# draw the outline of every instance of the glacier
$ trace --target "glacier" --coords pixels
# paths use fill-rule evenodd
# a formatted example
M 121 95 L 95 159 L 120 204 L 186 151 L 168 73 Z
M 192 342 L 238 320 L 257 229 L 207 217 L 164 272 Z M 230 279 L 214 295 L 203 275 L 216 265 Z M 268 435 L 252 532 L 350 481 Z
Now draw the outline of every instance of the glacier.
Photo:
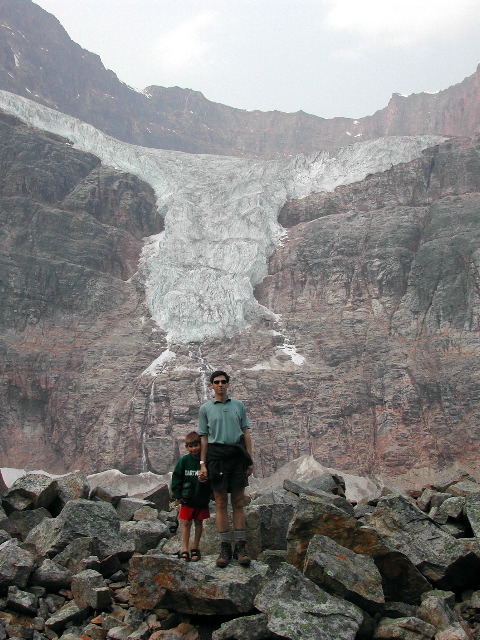
M 422 150 L 446 140 L 439 136 L 386 137 L 357 143 L 338 150 L 269 161 L 226 156 L 200 155 L 141 147 L 119 141 L 79 120 L 7 91 L 0 91 L 0 108 L 30 125 L 65 138 L 78 149 L 96 155 L 106 165 L 134 174 L 152 186 L 155 192 L 159 215 L 164 216 L 164 230 L 161 234 L 147 238 L 139 266 L 145 276 L 145 294 L 150 314 L 160 329 L 166 333 L 170 344 L 200 343 L 211 338 L 229 338 L 244 329 L 262 314 L 274 314 L 257 303 L 253 289 L 267 274 L 269 257 L 287 233 L 277 222 L 278 212 L 287 200 L 301 198 L 314 192 L 331 191 L 340 186 L 363 180 L 368 174 L 384 171 L 396 164 L 409 161 L 421 155 Z M 299 364 L 302 357 L 295 354 Z

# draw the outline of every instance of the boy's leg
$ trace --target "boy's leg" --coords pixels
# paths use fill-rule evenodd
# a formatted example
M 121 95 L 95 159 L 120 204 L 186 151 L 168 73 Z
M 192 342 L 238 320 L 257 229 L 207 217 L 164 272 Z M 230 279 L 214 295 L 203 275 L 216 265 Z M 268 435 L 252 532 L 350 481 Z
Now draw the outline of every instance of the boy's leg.
M 194 523 L 195 527 L 194 532 L 194 537 L 192 549 L 199 549 L 201 536 L 203 531 L 203 521 L 201 520 L 195 520 Z
M 190 533 L 191 531 L 192 520 L 181 520 L 182 526 L 182 552 L 188 552 L 189 548 Z

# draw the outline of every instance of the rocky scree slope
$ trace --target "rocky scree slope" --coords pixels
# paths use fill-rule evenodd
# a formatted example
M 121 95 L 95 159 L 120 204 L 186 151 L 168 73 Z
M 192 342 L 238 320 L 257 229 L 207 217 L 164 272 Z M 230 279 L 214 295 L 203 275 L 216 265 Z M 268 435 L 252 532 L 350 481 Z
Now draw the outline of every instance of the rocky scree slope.
M 113 72 L 106 70 L 98 56 L 84 49 L 72 41 L 57 19 L 30 0 L 0 0 L 0 27 L 3 45 L 0 49 L 0 88 L 34 100 L 42 104 L 78 118 L 121 140 L 144 146 L 190 152 L 265 158 L 274 158 L 343 147 L 356 141 L 391 135 L 415 135 L 419 134 L 469 136 L 479 131 L 480 70 L 458 84 L 435 94 L 420 93 L 405 97 L 396 93 L 385 108 L 370 116 L 357 119 L 343 118 L 324 119 L 301 112 L 293 113 L 249 111 L 236 109 L 209 101 L 199 92 L 186 89 L 151 86 L 141 93 L 122 83 Z
M 206 521 L 200 562 L 184 563 L 177 556 L 181 537 L 175 530 L 176 508 L 170 508 L 168 485 L 161 485 L 140 496 L 127 496 L 107 486 L 89 487 L 85 474 L 76 472 L 56 479 L 40 474 L 29 474 L 17 480 L 10 488 L 3 487 L 0 514 L 0 635 L 25 640 L 92 638 L 96 640 L 199 640 L 265 640 L 273 637 L 294 640 L 362 640 L 381 639 L 474 640 L 480 638 L 480 485 L 468 473 L 458 470 L 417 491 L 402 493 L 385 490 L 356 505 L 345 499 L 345 484 L 341 476 L 325 473 L 304 483 L 291 480 L 250 495 L 246 505 L 247 549 L 253 560 L 247 569 L 233 561 L 225 570 L 214 566 L 219 539 L 213 520 Z

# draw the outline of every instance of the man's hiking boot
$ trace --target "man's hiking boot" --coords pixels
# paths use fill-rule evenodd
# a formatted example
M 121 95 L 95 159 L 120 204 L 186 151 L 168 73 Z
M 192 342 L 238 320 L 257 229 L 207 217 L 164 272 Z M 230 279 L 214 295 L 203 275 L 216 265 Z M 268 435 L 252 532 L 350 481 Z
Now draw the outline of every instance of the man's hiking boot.
M 246 552 L 245 545 L 245 541 L 243 540 L 236 543 L 235 546 L 233 556 L 236 560 L 237 559 L 240 565 L 248 567 L 250 565 L 251 561 Z
M 229 563 L 232 557 L 232 553 L 231 544 L 228 542 L 221 542 L 221 548 L 220 553 L 216 561 L 216 565 L 221 568 L 226 568 Z

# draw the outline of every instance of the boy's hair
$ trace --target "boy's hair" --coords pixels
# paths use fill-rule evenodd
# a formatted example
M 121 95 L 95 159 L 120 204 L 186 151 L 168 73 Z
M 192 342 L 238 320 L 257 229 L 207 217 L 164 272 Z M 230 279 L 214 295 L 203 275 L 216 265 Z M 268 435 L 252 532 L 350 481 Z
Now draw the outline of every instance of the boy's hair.
M 228 383 L 230 379 L 228 374 L 226 372 L 218 370 L 219 371 L 214 371 L 210 376 L 210 383 L 212 384 L 214 379 L 219 376 L 224 376 Z
M 192 431 L 185 436 L 185 445 L 187 445 L 192 442 L 197 441 L 197 440 L 200 441 L 200 436 L 196 431 Z

